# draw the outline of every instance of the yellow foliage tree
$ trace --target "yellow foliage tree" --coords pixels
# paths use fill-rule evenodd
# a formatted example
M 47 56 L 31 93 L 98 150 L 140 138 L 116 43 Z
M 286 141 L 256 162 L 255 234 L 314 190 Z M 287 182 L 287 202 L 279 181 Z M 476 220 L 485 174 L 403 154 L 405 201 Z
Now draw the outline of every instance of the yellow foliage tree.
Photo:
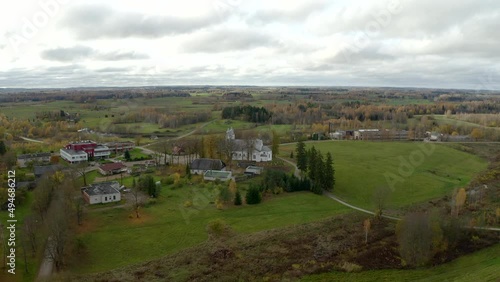
M 370 219 L 365 219 L 363 224 L 365 233 L 365 244 L 367 244 L 368 240 L 368 234 L 371 228 L 371 224 Z
M 455 200 L 456 212 L 456 216 L 460 215 L 459 214 L 460 208 L 465 204 L 466 198 L 466 193 L 464 188 L 460 188 L 456 196 Z

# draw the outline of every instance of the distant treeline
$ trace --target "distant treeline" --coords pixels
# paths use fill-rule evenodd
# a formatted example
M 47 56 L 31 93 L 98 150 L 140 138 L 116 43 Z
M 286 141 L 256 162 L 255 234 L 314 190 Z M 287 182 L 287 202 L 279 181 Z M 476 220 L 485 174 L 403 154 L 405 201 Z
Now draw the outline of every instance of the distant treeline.
M 248 105 L 244 106 L 225 107 L 222 111 L 222 119 L 238 119 L 243 120 L 248 122 L 261 123 L 265 123 L 271 118 L 271 114 L 268 110 L 263 107 L 256 107 Z

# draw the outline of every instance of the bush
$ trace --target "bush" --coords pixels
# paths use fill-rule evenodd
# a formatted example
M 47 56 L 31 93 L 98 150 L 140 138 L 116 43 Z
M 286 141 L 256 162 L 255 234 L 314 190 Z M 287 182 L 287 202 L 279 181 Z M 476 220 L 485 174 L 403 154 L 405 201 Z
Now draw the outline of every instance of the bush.
M 161 181 L 162 184 L 165 185 L 170 185 L 174 184 L 174 180 L 173 176 L 170 176 L 163 178 Z
M 233 234 L 233 232 L 229 224 L 227 224 L 224 220 L 220 219 L 216 219 L 212 221 L 210 221 L 207 225 L 206 230 L 208 234 L 209 239 L 221 239 L 229 237 Z

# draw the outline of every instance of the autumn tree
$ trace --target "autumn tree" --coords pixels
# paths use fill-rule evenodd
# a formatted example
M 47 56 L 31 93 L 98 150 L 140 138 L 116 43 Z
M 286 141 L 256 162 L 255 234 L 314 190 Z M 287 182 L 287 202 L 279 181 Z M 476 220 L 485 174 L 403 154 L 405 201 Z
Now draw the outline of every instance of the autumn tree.
M 466 192 L 464 188 L 460 188 L 457 193 L 455 197 L 455 206 L 456 216 L 458 216 L 461 208 L 465 203 L 466 199 Z
M 483 138 L 484 137 L 484 133 L 481 129 L 477 128 L 474 128 L 471 132 L 471 136 L 474 140 L 478 141 L 478 140 Z
M 403 264 L 411 266 L 422 266 L 428 263 L 435 254 L 437 252 L 441 250 L 443 245 L 443 236 L 442 230 L 438 223 L 427 214 L 421 213 L 411 213 L 406 216 L 398 223 L 396 231 L 399 247 L 400 254 L 403 260 Z

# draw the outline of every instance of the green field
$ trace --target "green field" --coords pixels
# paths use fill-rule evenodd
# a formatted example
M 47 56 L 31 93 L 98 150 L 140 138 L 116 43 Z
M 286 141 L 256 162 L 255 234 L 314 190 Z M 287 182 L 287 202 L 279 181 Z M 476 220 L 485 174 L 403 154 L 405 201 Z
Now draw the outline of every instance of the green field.
M 322 152 L 331 152 L 334 158 L 334 166 L 336 170 L 336 185 L 333 193 L 349 203 L 370 209 L 374 207 L 372 199 L 374 191 L 381 186 L 391 187 L 390 183 L 394 183 L 392 192 L 389 201 L 389 206 L 395 208 L 425 201 L 429 199 L 451 194 L 454 188 L 467 186 L 473 175 L 487 168 L 487 162 L 475 156 L 439 144 L 380 142 L 329 141 L 316 143 L 307 143 L 308 148 L 313 145 Z M 279 148 L 283 156 L 289 156 L 291 150 L 295 150 L 295 145 L 289 145 Z M 419 165 L 411 165 L 412 160 Z
M 140 221 L 128 217 L 134 212 L 130 209 L 111 209 L 101 212 L 95 210 L 89 213 L 84 232 L 79 237 L 86 243 L 88 256 L 70 267 L 73 273 L 87 273 L 107 270 L 160 257 L 200 243 L 207 239 L 205 228 L 208 222 L 217 218 L 222 218 L 232 226 L 237 232 L 246 233 L 313 221 L 349 211 L 348 209 L 324 197 L 305 192 L 279 195 L 264 201 L 261 205 L 236 207 L 223 210 L 217 210 L 214 205 L 209 203 L 207 194 L 200 190 L 209 188 L 190 188 L 186 187 L 173 190 L 167 187 L 162 190 L 160 198 L 156 204 L 141 210 L 142 216 Z M 193 200 L 194 207 L 190 208 L 184 208 L 183 203 L 189 199 Z
M 346 281 L 357 281 L 361 282 L 366 281 L 454 281 L 458 282 L 483 281 L 499 281 L 500 277 L 500 243 L 496 245 L 472 254 L 461 257 L 449 263 L 430 268 L 411 270 L 379 270 L 365 271 L 357 273 L 333 272 L 305 277 L 300 281 L 307 282 Z

